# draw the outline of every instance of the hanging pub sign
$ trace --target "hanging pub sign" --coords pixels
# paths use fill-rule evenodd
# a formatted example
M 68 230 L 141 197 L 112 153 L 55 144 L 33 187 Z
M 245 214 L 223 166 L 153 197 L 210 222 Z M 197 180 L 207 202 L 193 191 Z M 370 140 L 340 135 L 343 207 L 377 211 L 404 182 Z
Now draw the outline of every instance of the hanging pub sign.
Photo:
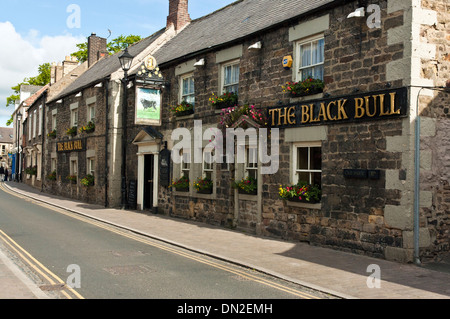
M 86 149 L 86 140 L 84 139 L 77 139 L 73 140 L 69 140 L 60 142 L 57 143 L 57 152 L 61 153 L 68 152 L 72 152 L 85 151 Z
M 388 119 L 406 116 L 408 111 L 407 94 L 407 88 L 395 89 L 368 93 L 330 98 L 318 100 L 304 101 L 286 106 L 272 107 L 268 109 L 269 124 L 272 127 L 293 127 L 306 126 L 318 124 L 334 124 L 340 122 L 349 122 L 364 121 L 378 119 Z
M 135 124 L 152 125 L 157 126 L 161 126 L 161 105 L 162 97 L 160 89 L 152 88 L 137 87 L 136 90 L 135 122 Z

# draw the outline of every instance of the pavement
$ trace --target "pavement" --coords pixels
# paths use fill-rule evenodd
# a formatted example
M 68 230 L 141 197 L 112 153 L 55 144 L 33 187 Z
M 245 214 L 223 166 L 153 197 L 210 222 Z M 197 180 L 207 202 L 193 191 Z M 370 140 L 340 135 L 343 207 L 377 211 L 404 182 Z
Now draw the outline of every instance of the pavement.
M 345 299 L 450 299 L 450 255 L 439 262 L 419 265 L 399 263 L 311 245 L 300 242 L 292 242 L 271 238 L 254 236 L 250 234 L 206 224 L 157 214 L 145 213 L 136 211 L 107 208 L 46 194 L 23 183 L 6 182 L 5 186 L 15 192 L 58 207 L 168 243 L 259 271 L 314 289 Z M 48 298 L 0 249 L 0 299 L 42 299 Z M 379 285 L 375 285 L 373 280 L 374 268 L 379 270 L 380 278 Z

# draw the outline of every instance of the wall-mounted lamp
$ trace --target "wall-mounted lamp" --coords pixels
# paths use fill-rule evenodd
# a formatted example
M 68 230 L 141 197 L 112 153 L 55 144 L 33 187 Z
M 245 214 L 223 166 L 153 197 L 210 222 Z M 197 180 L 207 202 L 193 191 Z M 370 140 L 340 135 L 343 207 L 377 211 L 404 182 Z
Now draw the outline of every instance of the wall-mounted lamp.
M 362 17 L 366 16 L 365 15 L 365 8 L 363 7 L 359 7 L 361 8 L 358 8 L 353 12 L 348 15 L 347 18 Z
M 201 59 L 195 63 L 194 62 L 194 67 L 200 66 L 204 66 L 205 64 L 205 59 L 203 58 Z
M 258 50 L 262 48 L 262 43 L 259 41 L 257 42 L 247 48 L 250 50 Z

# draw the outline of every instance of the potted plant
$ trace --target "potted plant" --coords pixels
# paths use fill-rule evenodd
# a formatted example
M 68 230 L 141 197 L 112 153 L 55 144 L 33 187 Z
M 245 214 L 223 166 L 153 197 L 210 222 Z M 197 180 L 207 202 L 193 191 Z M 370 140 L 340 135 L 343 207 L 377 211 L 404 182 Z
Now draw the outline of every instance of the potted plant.
M 87 175 L 82 179 L 81 179 L 80 183 L 85 186 L 87 187 L 90 186 L 94 185 L 94 183 L 95 179 L 93 175 L 89 174 Z
M 179 104 L 171 107 L 171 111 L 176 117 L 189 115 L 194 113 L 194 105 L 185 101 L 183 101 Z
M 47 179 L 52 181 L 56 180 L 56 171 L 55 171 L 51 172 L 51 173 L 47 175 Z
M 309 203 L 316 203 L 320 202 L 321 196 L 321 190 L 319 186 L 315 185 L 308 184 L 305 182 L 300 182 L 295 185 L 283 187 L 284 186 L 280 185 L 279 192 L 279 198 L 290 201 L 304 202 Z
M 324 84 L 322 80 L 309 77 L 301 82 L 287 82 L 285 86 L 282 86 L 283 92 L 288 93 L 293 97 L 298 97 L 310 95 L 319 93 L 323 92 Z
M 46 135 L 51 138 L 56 138 L 56 130 L 53 130 Z
M 245 105 L 243 106 L 236 106 L 223 109 L 220 115 L 220 120 L 218 126 L 220 129 L 224 129 L 232 127 L 239 119 L 243 120 L 248 119 L 263 127 L 267 124 L 267 118 L 265 114 L 260 110 L 255 107 L 255 105 Z
M 77 133 L 77 127 L 75 126 L 73 127 L 72 127 L 68 129 L 67 128 L 66 134 L 71 136 L 75 136 Z
M 75 175 L 69 175 L 65 178 L 68 180 L 73 184 L 76 184 L 77 178 L 77 176 Z
M 257 193 L 257 180 L 252 177 L 248 176 L 245 178 L 243 178 L 239 181 L 235 181 L 232 183 L 232 187 L 239 190 L 237 191 L 242 194 L 256 195 Z
M 183 192 L 188 192 L 189 190 L 189 177 L 185 176 L 183 176 L 175 182 L 174 180 L 170 186 L 170 187 L 175 188 L 176 191 Z
M 213 188 L 213 184 L 212 180 L 206 177 L 205 178 L 201 177 L 197 179 L 197 180 L 194 184 L 194 188 L 196 189 L 198 193 L 207 194 L 212 194 Z
M 81 128 L 79 130 L 81 134 L 83 132 L 90 133 L 95 131 L 95 124 L 91 121 L 90 120 L 86 126 L 79 127 Z
M 232 92 L 227 92 L 223 94 L 219 96 L 218 96 L 213 93 L 209 100 L 212 106 L 213 106 L 217 109 L 221 109 L 236 106 L 238 102 L 238 96 L 236 93 Z

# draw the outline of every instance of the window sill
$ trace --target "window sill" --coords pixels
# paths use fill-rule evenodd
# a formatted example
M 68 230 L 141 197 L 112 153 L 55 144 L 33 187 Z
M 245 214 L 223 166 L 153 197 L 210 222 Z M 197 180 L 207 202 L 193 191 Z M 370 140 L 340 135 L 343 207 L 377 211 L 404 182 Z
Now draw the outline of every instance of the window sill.
M 175 117 L 176 122 L 177 121 L 189 119 L 193 119 L 194 117 L 194 112 L 193 114 L 182 116 Z
M 238 194 L 238 196 L 239 200 L 252 201 L 257 201 L 258 199 L 258 195 L 252 195 L 242 194 Z
M 304 208 L 313 209 L 319 209 L 319 211 L 322 207 L 321 203 L 309 204 L 310 203 L 299 202 L 285 201 L 287 205 L 287 206 L 294 207 Z
M 294 103 L 306 101 L 320 99 L 322 99 L 324 95 L 324 93 L 317 93 L 319 94 L 315 94 L 304 96 L 294 98 L 290 98 L 290 103 Z

